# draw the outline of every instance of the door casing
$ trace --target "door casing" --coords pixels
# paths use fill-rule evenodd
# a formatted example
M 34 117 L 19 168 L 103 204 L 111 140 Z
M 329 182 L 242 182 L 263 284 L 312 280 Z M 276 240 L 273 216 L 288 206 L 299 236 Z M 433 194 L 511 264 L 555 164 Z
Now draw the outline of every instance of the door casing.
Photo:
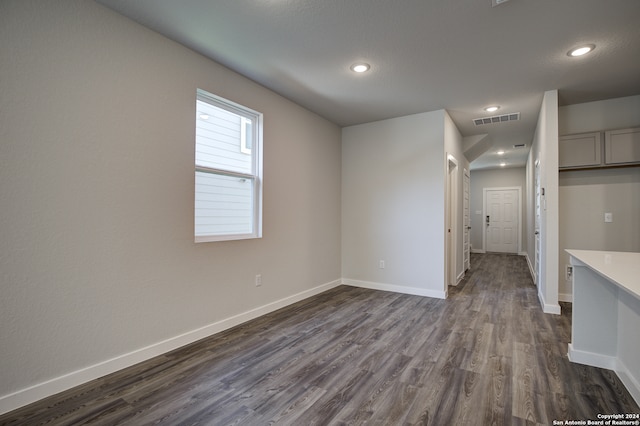
M 447 285 L 457 285 L 456 263 L 457 251 L 457 181 L 458 163 L 454 156 L 447 154 L 447 161 L 446 199 L 446 251 L 446 267 L 445 272 Z
M 470 224 L 470 174 L 466 167 L 463 171 L 463 262 L 464 266 L 463 268 L 465 272 L 470 268 L 470 249 L 471 251 L 470 234 L 471 229 Z

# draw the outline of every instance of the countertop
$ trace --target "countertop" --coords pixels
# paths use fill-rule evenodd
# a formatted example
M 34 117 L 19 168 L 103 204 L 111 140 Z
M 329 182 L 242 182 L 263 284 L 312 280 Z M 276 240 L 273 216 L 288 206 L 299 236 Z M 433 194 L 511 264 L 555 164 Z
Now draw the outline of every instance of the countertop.
M 566 252 L 571 256 L 584 264 L 597 273 L 623 289 L 640 300 L 640 253 L 630 252 L 618 252 L 604 251 L 567 249 Z

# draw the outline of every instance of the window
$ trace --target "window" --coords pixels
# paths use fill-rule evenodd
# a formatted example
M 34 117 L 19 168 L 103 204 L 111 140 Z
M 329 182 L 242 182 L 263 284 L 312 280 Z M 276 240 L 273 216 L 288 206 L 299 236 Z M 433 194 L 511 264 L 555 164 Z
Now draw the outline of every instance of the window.
M 261 153 L 262 131 L 262 114 L 206 92 L 198 89 L 196 103 L 195 180 L 195 241 L 200 242 L 260 238 L 262 221 L 262 157 Z

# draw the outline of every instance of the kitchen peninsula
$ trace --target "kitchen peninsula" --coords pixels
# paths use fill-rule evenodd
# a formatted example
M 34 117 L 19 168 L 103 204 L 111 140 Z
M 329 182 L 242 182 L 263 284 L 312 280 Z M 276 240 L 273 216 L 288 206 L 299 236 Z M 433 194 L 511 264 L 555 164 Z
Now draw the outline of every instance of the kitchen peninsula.
M 573 272 L 572 340 L 568 347 L 568 358 L 573 362 L 614 370 L 620 378 L 638 404 L 640 404 L 640 253 L 581 250 L 568 249 Z

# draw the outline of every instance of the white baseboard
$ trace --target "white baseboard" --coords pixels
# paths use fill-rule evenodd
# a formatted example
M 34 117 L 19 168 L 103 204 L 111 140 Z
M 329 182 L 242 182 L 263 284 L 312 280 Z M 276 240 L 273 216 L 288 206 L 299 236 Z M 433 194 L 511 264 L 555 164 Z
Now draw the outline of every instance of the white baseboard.
M 612 370 L 616 373 L 635 401 L 640 406 L 640 383 L 639 378 L 635 377 L 623 362 L 617 356 L 610 356 L 592 353 L 586 351 L 576 350 L 570 342 L 568 345 L 568 357 L 571 362 Z
M 471 253 L 482 254 L 486 253 L 485 250 L 481 249 L 471 249 Z
M 559 304 L 547 304 L 542 294 L 538 291 L 538 296 L 541 304 L 545 313 L 557 314 L 561 314 L 561 309 Z M 523 255 L 526 259 L 532 279 L 535 277 L 534 268 L 530 258 L 527 252 L 522 252 L 521 255 Z M 558 300 L 564 302 L 572 302 L 572 294 L 562 293 L 558 295 Z
M 571 362 L 588 365 L 600 368 L 603 368 L 616 371 L 616 357 L 603 355 L 585 351 L 577 350 L 574 348 L 572 343 L 568 343 L 568 357 Z
M 572 293 L 559 293 L 558 297 L 559 301 L 563 302 L 567 302 L 572 303 L 573 301 L 573 297 Z
M 342 283 L 346 285 L 376 290 L 388 291 L 393 292 L 414 295 L 436 298 L 442 299 L 446 299 L 447 295 L 447 291 L 439 291 L 420 288 L 372 282 L 342 278 Z
M 79 370 L 55 378 L 0 397 L 0 415 L 44 398 L 106 375 L 131 366 L 220 332 L 328 290 L 342 284 L 342 279 L 330 282 L 259 307 L 153 344 Z
M 535 283 L 535 273 L 533 265 L 529 257 L 527 252 L 525 252 L 524 255 L 528 265 L 530 273 L 531 276 L 534 281 L 534 285 Z
M 637 404 L 640 405 L 640 378 L 634 377 L 632 373 L 622 361 L 617 357 L 616 372 L 618 376 L 634 399 Z
M 546 301 L 543 295 L 539 290 L 538 293 L 538 297 L 544 312 L 545 313 L 560 315 L 561 313 L 561 309 L 559 304 L 550 304 L 546 303 Z

